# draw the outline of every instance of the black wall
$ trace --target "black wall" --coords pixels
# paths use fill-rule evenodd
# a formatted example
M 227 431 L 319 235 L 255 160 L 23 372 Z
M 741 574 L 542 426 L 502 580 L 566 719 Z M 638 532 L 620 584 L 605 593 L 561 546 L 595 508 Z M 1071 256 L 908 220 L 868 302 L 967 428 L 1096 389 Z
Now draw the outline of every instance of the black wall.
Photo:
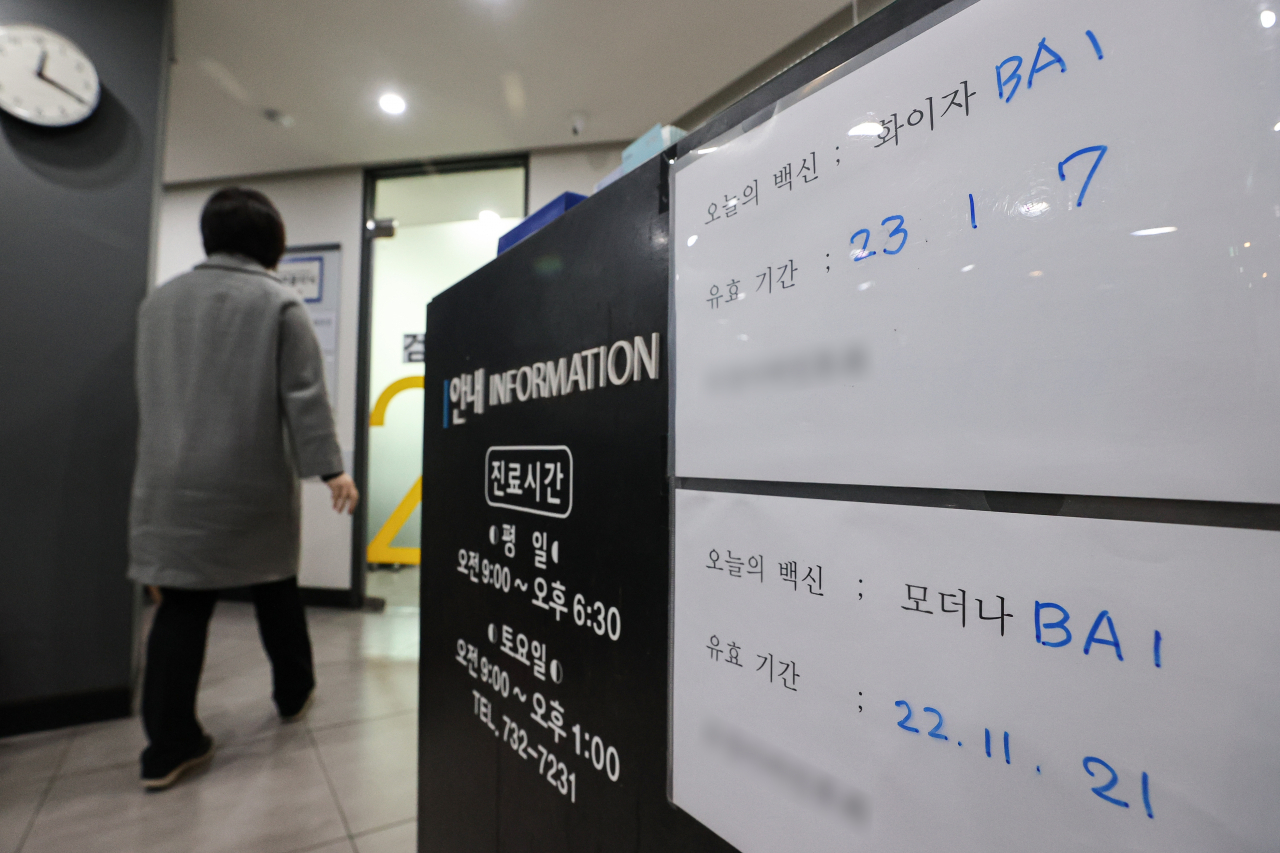
M 85 123 L 69 129 L 43 130 L 0 116 L 0 485 L 0 735 L 129 713 L 135 592 L 125 579 L 127 520 L 136 420 L 132 364 L 135 312 L 147 288 L 154 208 L 158 199 L 160 146 L 168 57 L 168 0 L 0 0 L 0 23 L 44 24 L 75 41 L 95 63 L 103 85 L 101 107 Z

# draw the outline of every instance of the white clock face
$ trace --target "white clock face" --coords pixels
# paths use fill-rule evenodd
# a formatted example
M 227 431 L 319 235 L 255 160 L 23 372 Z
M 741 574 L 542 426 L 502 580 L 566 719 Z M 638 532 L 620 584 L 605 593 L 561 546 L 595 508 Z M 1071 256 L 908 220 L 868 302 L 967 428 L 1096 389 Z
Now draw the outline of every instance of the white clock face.
M 68 39 L 48 29 L 33 25 L 0 25 L 0 109 L 27 122 L 50 127 L 68 126 L 84 120 L 96 109 L 100 97 L 100 85 L 96 70 L 86 55 Z

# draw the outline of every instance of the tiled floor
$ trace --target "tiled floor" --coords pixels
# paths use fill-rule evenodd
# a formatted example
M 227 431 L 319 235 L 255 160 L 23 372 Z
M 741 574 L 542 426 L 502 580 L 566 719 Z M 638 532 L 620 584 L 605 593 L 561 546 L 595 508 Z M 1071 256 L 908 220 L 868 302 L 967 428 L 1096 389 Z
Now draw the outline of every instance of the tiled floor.
M 420 601 L 420 569 L 416 566 L 406 566 L 402 568 L 371 570 L 366 574 L 366 595 L 383 599 L 388 606 L 404 605 L 417 607 Z
M 271 703 L 269 666 L 260 645 L 250 605 L 221 602 L 214 618 L 199 704 L 200 718 L 218 745 L 212 765 L 167 791 L 147 794 L 139 787 L 137 757 L 145 742 L 137 718 L 0 740 L 0 853 L 151 853 L 232 853 L 409 853 L 416 848 L 416 747 L 419 613 L 416 607 L 390 606 L 381 615 L 315 608 L 308 612 L 319 682 L 316 700 L 305 722 L 282 726 Z

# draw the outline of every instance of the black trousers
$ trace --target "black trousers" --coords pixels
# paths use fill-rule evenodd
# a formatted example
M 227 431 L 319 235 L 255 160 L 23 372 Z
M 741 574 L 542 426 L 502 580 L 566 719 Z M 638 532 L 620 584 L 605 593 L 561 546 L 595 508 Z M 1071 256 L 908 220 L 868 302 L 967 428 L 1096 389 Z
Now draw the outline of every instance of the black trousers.
M 165 588 L 148 637 L 142 704 L 143 724 L 150 744 L 141 756 L 144 766 L 162 766 L 189 757 L 202 741 L 204 732 L 196 716 L 196 700 L 206 649 L 209 623 L 220 591 Z M 315 685 L 312 652 L 304 611 L 295 576 L 284 580 L 250 586 L 261 640 L 272 666 L 274 702 L 282 715 L 289 716 L 299 711 Z

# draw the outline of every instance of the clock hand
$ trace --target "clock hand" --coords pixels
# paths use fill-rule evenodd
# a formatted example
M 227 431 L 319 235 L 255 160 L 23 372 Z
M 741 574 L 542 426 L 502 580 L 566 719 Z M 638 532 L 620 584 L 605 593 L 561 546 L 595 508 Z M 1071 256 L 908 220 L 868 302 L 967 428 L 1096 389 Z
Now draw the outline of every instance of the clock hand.
M 87 104 L 87 101 L 69 88 L 48 77 L 43 73 L 47 55 L 47 50 L 42 57 L 40 65 L 37 71 L 37 77 L 41 80 L 63 92 L 76 100 L 82 104 Z
M 41 55 L 40 61 L 36 70 L 36 77 L 43 79 L 44 77 L 43 72 L 48 56 L 48 51 L 44 50 Z

